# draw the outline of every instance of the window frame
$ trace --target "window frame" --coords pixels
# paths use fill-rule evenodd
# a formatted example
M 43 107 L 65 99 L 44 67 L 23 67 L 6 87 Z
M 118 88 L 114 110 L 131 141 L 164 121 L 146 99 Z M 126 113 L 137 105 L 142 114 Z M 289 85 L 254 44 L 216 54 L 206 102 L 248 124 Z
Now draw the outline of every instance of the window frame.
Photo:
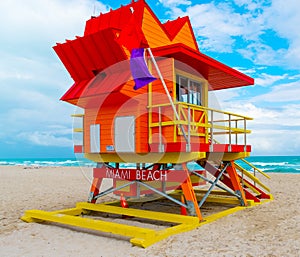
M 191 74 L 190 74 L 177 71 L 175 73 L 175 78 L 176 84 L 175 82 L 176 92 L 176 98 L 178 102 L 182 102 L 199 106 L 205 106 L 205 100 L 203 96 L 204 96 L 205 80 L 203 79 L 197 78 Z M 186 87 L 187 94 L 186 99 L 182 99 L 182 93 L 180 88 L 181 82 L 184 78 L 187 82 L 185 83 L 188 85 L 184 85 L 183 88 Z M 196 93 L 196 97 L 195 99 L 195 95 Z M 199 86 L 196 85 L 198 84 Z

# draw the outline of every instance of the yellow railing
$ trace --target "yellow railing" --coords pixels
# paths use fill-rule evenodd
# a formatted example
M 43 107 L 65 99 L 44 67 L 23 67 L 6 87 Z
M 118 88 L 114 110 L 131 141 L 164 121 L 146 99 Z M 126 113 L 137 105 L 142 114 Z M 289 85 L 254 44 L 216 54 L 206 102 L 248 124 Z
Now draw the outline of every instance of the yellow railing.
M 246 116 L 218 110 L 211 108 L 200 106 L 182 102 L 174 103 L 179 117 L 179 121 L 175 116 L 171 108 L 171 104 L 161 104 L 148 106 L 149 112 L 149 131 L 150 135 L 149 140 L 150 144 L 152 141 L 151 137 L 153 128 L 158 128 L 160 137 L 162 138 L 162 127 L 173 126 L 178 128 L 178 135 L 183 135 L 188 145 L 191 143 L 191 137 L 205 137 L 205 142 L 210 142 L 211 146 L 213 146 L 216 136 L 225 135 L 225 142 L 230 146 L 233 144 L 239 144 L 238 135 L 243 135 L 243 140 L 242 144 L 246 146 L 247 142 L 247 134 L 251 133 L 251 131 L 247 129 L 247 120 L 252 120 L 252 118 Z M 176 135 L 174 136 L 174 142 L 178 141 Z M 168 119 L 164 118 L 166 113 L 168 113 Z M 160 138 L 160 143 L 163 141 Z M 171 111 L 172 115 L 169 115 Z M 157 118 L 154 118 L 155 114 Z

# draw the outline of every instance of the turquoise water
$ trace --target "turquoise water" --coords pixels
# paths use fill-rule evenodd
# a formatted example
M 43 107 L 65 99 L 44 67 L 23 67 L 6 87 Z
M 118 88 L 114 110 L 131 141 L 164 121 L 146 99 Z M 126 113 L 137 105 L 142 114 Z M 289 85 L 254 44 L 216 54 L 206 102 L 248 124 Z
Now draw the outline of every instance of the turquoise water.
M 300 156 L 253 156 L 255 157 L 250 157 L 246 159 L 248 161 L 258 168 L 265 172 L 287 173 L 300 173 Z M 250 167 L 241 162 L 242 161 L 237 161 L 237 163 L 244 167 Z
M 4 165 L 23 166 L 38 166 L 36 167 L 45 166 L 55 167 L 64 166 L 90 166 L 92 167 L 96 165 L 94 163 L 82 158 L 78 159 L 74 158 L 22 158 L 20 159 L 0 159 L 0 165 Z
M 300 156 L 254 156 L 246 159 L 258 168 L 265 172 L 291 173 L 300 173 Z M 36 167 L 45 166 L 85 166 L 94 167 L 96 163 L 94 163 L 82 158 L 78 159 L 74 158 L 53 158 L 35 159 L 28 158 L 24 159 L 0 159 L 0 165 L 33 166 L 38 166 Z M 251 170 L 251 168 L 240 161 L 236 162 L 248 170 Z

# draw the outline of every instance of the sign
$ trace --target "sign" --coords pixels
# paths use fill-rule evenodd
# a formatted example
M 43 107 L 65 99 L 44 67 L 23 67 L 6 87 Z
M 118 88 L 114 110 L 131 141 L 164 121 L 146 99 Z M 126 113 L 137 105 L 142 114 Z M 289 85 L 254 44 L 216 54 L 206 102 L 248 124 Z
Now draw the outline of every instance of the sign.
M 110 178 L 120 180 L 125 180 L 132 181 L 136 180 L 147 181 L 185 181 L 186 179 L 186 172 L 182 170 L 158 170 L 136 169 L 126 169 L 106 168 L 94 168 L 94 177 L 97 178 Z
M 116 180 L 122 180 L 133 181 L 137 180 L 144 181 L 154 181 L 177 182 L 182 183 L 187 180 L 187 175 L 186 171 L 182 170 L 159 170 L 153 169 L 155 170 L 139 169 L 127 169 L 119 168 L 121 169 L 113 168 L 109 168 L 103 167 L 101 168 L 94 168 L 93 170 L 94 174 L 94 178 L 110 178 Z M 201 180 L 205 185 L 205 181 L 194 175 L 191 175 L 192 183 L 198 183 L 198 185 Z M 205 170 L 200 170 L 198 171 L 193 171 L 205 176 Z M 193 180 L 195 176 L 195 182 Z

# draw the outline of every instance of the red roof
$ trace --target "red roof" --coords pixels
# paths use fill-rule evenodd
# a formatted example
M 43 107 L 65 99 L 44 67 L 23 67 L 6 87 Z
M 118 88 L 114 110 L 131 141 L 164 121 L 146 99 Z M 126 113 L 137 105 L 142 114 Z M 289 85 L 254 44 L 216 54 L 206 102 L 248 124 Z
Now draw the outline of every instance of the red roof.
M 61 100 L 68 101 L 72 101 L 77 99 L 89 97 L 98 95 L 103 94 L 108 94 L 119 91 L 122 86 L 130 80 L 132 79 L 128 61 L 124 61 L 111 66 L 107 69 L 106 69 L 99 73 L 91 79 L 84 80 L 80 82 L 75 82 L 71 88 L 65 93 Z
M 62 44 L 57 44 L 54 49 L 75 82 L 80 82 L 83 80 L 90 79 L 94 77 L 96 73 L 114 64 L 128 59 L 128 58 L 123 49 L 116 41 L 116 37 L 114 31 L 111 29 L 106 29 L 97 32 L 93 34 L 82 37 L 78 37 L 74 40 L 67 40 L 67 42 Z
M 254 79 L 210 57 L 183 44 L 174 44 L 167 46 L 156 48 L 152 50 L 154 55 L 158 56 L 171 57 L 190 66 L 202 75 L 206 79 L 207 79 L 210 85 L 210 90 L 217 90 L 237 87 L 250 85 L 254 84 Z
M 71 88 L 65 93 L 61 100 L 68 101 L 74 103 L 81 97 L 87 97 L 99 94 L 120 90 L 120 86 L 124 85 L 125 79 L 130 80 L 130 70 L 128 64 L 121 68 L 116 64 L 128 61 L 128 57 L 123 48 L 116 41 L 117 36 L 128 23 L 129 19 L 132 15 L 131 7 L 134 8 L 134 12 L 138 25 L 142 27 L 144 9 L 146 8 L 150 12 L 157 23 L 168 37 L 172 41 L 181 30 L 185 24 L 189 25 L 196 47 L 197 43 L 188 17 L 179 18 L 173 21 L 169 21 L 164 24 L 162 24 L 148 5 L 142 0 L 130 4 L 92 18 L 86 22 L 86 27 L 83 37 L 78 37 L 74 40 L 68 40 L 62 44 L 57 44 L 54 49 L 75 82 Z M 244 74 L 225 65 L 183 44 L 173 44 L 153 49 L 154 54 L 158 56 L 171 57 L 192 67 L 204 76 L 209 82 L 212 90 L 216 90 L 236 87 L 250 85 L 254 83 L 253 79 Z M 110 71 L 107 67 L 112 67 L 111 69 L 118 67 L 119 70 Z M 105 73 L 106 77 L 100 77 Z
M 175 20 L 171 21 L 170 20 L 163 24 L 162 25 L 167 33 L 168 33 L 170 39 L 173 40 L 185 24 L 187 23 L 188 25 L 191 29 L 191 31 L 193 31 L 191 27 L 190 21 L 188 16 L 184 16 L 186 17 L 179 17 Z M 194 37 L 195 43 L 196 41 L 196 39 Z M 192 35 L 194 36 L 194 34 Z M 197 43 L 196 44 L 197 46 Z
M 89 20 L 86 23 L 86 25 L 84 35 L 89 35 L 101 30 L 109 28 L 112 28 L 120 30 L 126 26 L 132 14 L 131 7 L 134 8 L 134 11 L 136 19 L 140 24 L 136 24 L 140 26 L 142 26 L 142 22 L 144 7 L 148 5 L 143 1 L 138 1 L 125 6 L 121 6 L 121 7 L 115 10 L 110 10 L 110 12 L 104 14 L 100 13 L 101 14 L 97 17 L 93 17 Z
M 127 24 L 132 14 L 131 8 L 133 8 L 137 24 L 135 25 L 142 27 L 144 8 L 146 8 L 150 12 L 157 23 L 168 37 L 171 42 L 186 23 L 193 32 L 191 24 L 188 16 L 183 17 L 179 17 L 175 20 L 166 22 L 167 23 L 162 24 L 158 18 L 146 2 L 142 0 L 139 1 L 123 6 L 115 10 L 110 10 L 110 12 L 104 14 L 100 13 L 99 17 L 93 17 L 85 23 L 86 25 L 84 35 L 89 35 L 94 33 L 100 30 L 111 28 L 116 29 L 121 31 Z M 196 47 L 197 43 L 193 33 L 192 34 L 194 41 Z

